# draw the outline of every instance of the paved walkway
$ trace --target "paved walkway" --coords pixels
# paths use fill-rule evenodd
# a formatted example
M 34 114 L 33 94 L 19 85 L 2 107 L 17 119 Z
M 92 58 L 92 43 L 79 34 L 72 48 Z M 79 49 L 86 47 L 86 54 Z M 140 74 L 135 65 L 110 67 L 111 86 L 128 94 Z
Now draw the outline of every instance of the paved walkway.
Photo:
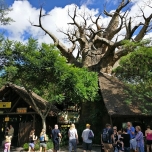
M 22 147 L 18 147 L 14 148 L 16 147 L 11 147 L 11 152 L 25 152 Z M 94 148 L 93 146 L 92 152 L 101 152 L 100 146 L 95 146 Z M 68 147 L 63 147 L 65 148 L 61 148 L 59 152 L 68 152 Z M 82 150 L 83 152 L 82 147 L 78 147 L 77 150 L 77 152 L 82 152 Z M 0 152 L 3 152 L 2 147 L 0 148 Z M 50 150 L 47 150 L 47 152 L 52 152 L 51 148 Z M 38 152 L 40 151 L 36 151 L 34 152 Z

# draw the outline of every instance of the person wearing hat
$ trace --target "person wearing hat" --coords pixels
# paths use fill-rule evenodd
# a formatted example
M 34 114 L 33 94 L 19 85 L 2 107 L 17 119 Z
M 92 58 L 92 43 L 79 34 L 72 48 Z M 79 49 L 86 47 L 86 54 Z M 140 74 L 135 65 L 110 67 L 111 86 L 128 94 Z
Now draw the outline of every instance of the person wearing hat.
M 13 137 L 9 136 L 6 136 L 5 139 L 4 152 L 10 152 L 11 139 Z
M 74 152 L 76 152 L 78 140 L 78 136 L 77 131 L 74 124 L 72 124 L 71 123 L 70 128 L 68 132 L 69 142 L 69 152 L 72 152 L 72 147 L 74 150 Z
M 87 150 L 91 152 L 92 148 L 92 139 L 89 139 L 88 136 L 90 132 L 91 132 L 94 137 L 94 134 L 92 130 L 90 130 L 90 126 L 92 126 L 90 124 L 86 124 L 86 129 L 84 129 L 82 133 L 83 145 L 83 152 L 86 152 Z

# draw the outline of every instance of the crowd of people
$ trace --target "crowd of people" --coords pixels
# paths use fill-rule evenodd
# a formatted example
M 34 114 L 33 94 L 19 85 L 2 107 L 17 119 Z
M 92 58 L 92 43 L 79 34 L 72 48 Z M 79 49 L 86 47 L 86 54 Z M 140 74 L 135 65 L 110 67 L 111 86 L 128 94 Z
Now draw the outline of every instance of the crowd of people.
M 145 148 L 145 144 L 144 135 L 142 131 L 140 126 L 136 126 L 135 129 L 132 125 L 131 122 L 127 122 L 127 126 L 121 130 L 117 130 L 117 128 L 115 125 L 113 128 L 110 124 L 106 124 L 105 129 L 104 128 L 101 134 L 101 138 L 102 150 L 104 152 L 131 152 L 129 151 L 138 152 L 145 152 L 145 149 L 146 149 L 147 152 L 152 152 L 152 131 L 150 128 L 150 126 L 147 126 L 147 130 L 145 131 L 146 147 L 147 148 Z
M 94 136 L 94 134 L 92 130 L 90 130 L 90 124 L 86 124 L 86 129 L 82 131 L 83 147 L 84 152 L 88 151 L 87 150 L 91 151 L 92 149 L 92 139 Z M 69 152 L 73 152 L 71 151 L 74 150 L 74 152 L 78 151 L 77 150 L 77 144 L 79 143 L 77 129 L 76 129 L 74 124 L 71 124 L 69 130 L 68 129 L 69 145 Z M 60 140 L 62 137 L 60 130 L 59 131 L 58 126 L 57 124 L 53 127 L 55 128 L 50 131 L 52 132 L 50 132 L 53 143 L 53 152 L 57 152 L 59 149 Z M 46 134 L 44 129 L 42 129 L 42 132 L 40 134 L 40 152 L 42 152 L 42 148 L 44 152 L 46 152 L 46 146 L 47 148 L 46 142 L 47 142 L 46 138 Z M 29 148 L 28 152 L 34 151 L 35 142 L 33 141 L 37 140 L 37 136 L 35 136 L 35 130 L 32 130 L 29 137 L 30 141 L 29 144 Z
M 126 127 L 121 130 L 117 130 L 117 126 L 113 126 L 113 128 L 110 124 L 106 124 L 105 128 L 102 130 L 101 135 L 101 152 L 131 152 L 129 151 L 138 152 L 145 152 L 145 148 L 147 152 L 152 152 L 152 131 L 148 125 L 146 132 L 145 130 L 146 147 L 145 146 L 144 134 L 143 133 L 140 126 L 133 127 L 131 122 L 127 122 L 127 123 Z M 94 138 L 94 134 L 92 130 L 90 128 L 90 124 L 86 124 L 86 128 L 82 131 L 81 137 L 83 141 L 83 152 L 89 151 L 91 152 L 92 148 L 92 139 Z M 72 150 L 77 151 L 77 144 L 79 143 L 77 129 L 76 129 L 74 124 L 71 124 L 67 135 L 69 139 L 69 152 L 72 152 Z M 53 146 L 54 146 L 53 152 L 57 152 L 59 149 L 60 140 L 62 136 L 57 124 L 56 124 L 52 130 L 51 128 L 50 134 L 53 142 Z M 7 134 L 4 147 L 4 152 L 10 152 L 10 147 L 12 138 L 14 133 L 14 129 L 12 125 L 10 125 L 10 128 L 7 128 Z M 46 152 L 47 148 L 47 145 L 48 137 L 44 128 L 42 130 L 39 137 L 40 143 L 40 150 L 38 151 L 42 152 L 42 151 Z M 38 138 L 35 134 L 35 129 L 32 129 L 29 136 L 29 148 L 28 152 L 34 151 L 35 143 L 35 142 Z
M 59 138 L 61 138 L 61 134 L 59 128 L 58 130 L 58 125 L 55 125 L 54 129 L 51 131 L 51 135 L 53 140 L 54 150 L 54 152 L 56 152 L 59 148 Z M 40 150 L 38 151 L 42 152 L 42 151 L 46 152 L 47 148 L 47 147 L 48 136 L 46 134 L 46 130 L 45 129 L 41 129 L 43 130 L 41 131 L 39 140 L 40 142 Z M 35 134 L 35 129 L 32 129 L 31 133 L 30 131 L 29 142 L 29 148 L 28 152 L 34 151 L 35 143 L 35 142 L 38 138 Z

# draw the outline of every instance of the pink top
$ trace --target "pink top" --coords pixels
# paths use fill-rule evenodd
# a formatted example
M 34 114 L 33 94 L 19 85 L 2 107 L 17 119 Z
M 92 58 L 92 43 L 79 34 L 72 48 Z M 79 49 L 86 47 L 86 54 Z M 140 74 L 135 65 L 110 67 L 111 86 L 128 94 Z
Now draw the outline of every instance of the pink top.
M 152 133 L 147 133 L 146 139 L 148 140 L 152 140 Z

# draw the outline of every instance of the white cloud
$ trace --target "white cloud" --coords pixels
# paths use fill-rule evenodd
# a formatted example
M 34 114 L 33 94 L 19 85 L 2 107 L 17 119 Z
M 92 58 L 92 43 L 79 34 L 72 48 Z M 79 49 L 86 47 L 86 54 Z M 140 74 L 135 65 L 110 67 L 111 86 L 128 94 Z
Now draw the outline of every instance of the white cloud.
M 0 28 L 2 28 L 6 29 L 9 33 L 9 38 L 11 39 L 20 41 L 25 42 L 27 37 L 27 35 L 31 35 L 33 37 L 37 38 L 40 43 L 42 42 L 49 43 L 53 43 L 52 39 L 47 35 L 39 28 L 37 27 L 31 26 L 29 20 L 35 24 L 38 24 L 39 10 L 40 9 L 35 8 L 27 1 L 14 1 L 13 6 L 12 4 L 13 11 L 8 15 L 16 21 L 10 24 L 12 25 L 6 26 L 0 26 Z M 68 28 L 68 24 L 66 24 L 72 21 L 68 15 L 68 8 L 70 12 L 70 15 L 73 15 L 73 10 L 75 6 L 71 4 L 64 7 L 65 8 L 56 7 L 48 12 L 49 15 L 44 18 L 43 17 L 42 23 L 45 28 L 49 31 L 50 31 L 60 39 L 61 39 L 65 38 L 63 34 L 56 30 L 61 29 L 65 30 Z M 134 5 L 130 8 L 130 12 L 129 16 L 133 17 L 134 21 L 134 25 L 135 25 L 141 21 L 141 18 L 134 17 L 142 13 L 139 11 L 139 4 L 140 5 L 144 6 L 144 11 L 146 18 L 149 14 L 150 11 L 151 13 L 150 7 L 148 7 L 144 5 L 142 0 L 134 0 L 134 3 L 138 5 Z M 95 0 L 84 0 L 80 2 L 87 4 L 85 7 L 85 5 L 84 5 L 79 8 L 77 8 L 79 12 L 77 13 L 82 14 L 85 10 L 86 14 L 90 14 L 92 15 L 94 20 L 95 20 L 95 15 L 99 13 L 97 9 L 88 9 L 86 6 L 90 4 Z M 101 16 L 100 23 L 104 25 L 106 28 L 106 26 L 109 22 L 110 18 L 104 17 L 106 16 Z M 77 18 L 77 22 L 82 22 L 82 18 Z M 124 34 L 125 30 L 123 30 L 125 29 L 121 30 L 121 34 Z M 91 24 L 91 21 L 89 20 L 87 25 Z M 67 47 L 68 46 L 70 44 L 66 43 Z M 42 11 L 45 13 L 45 10 Z
M 27 1 L 14 1 L 13 5 L 11 6 L 13 9 L 14 10 L 10 12 L 9 17 L 10 17 L 16 21 L 10 24 L 12 25 L 4 26 L 0 26 L 0 28 L 2 28 L 8 31 L 9 35 L 9 38 L 15 40 L 25 41 L 27 35 L 31 35 L 34 37 L 38 38 L 38 41 L 41 42 L 45 42 L 49 43 L 52 42 L 50 37 L 46 35 L 45 34 L 40 28 L 33 26 L 31 26 L 30 21 L 34 24 L 38 25 L 39 11 L 39 9 L 32 7 L 30 3 Z M 64 35 L 56 30 L 60 29 L 66 29 L 68 28 L 68 24 L 66 24 L 72 21 L 68 15 L 68 9 L 69 9 L 72 16 L 72 11 L 75 6 L 73 5 L 68 5 L 63 8 L 57 7 L 56 7 L 48 12 L 49 15 L 43 18 L 42 23 L 45 28 L 50 31 L 58 37 L 61 38 L 65 37 L 63 36 Z M 96 15 L 95 14 L 99 12 L 98 11 L 93 9 L 90 10 L 84 6 L 80 7 L 82 8 L 78 8 L 78 12 L 83 13 L 81 12 L 85 10 L 88 14 Z M 45 10 L 42 11 L 45 13 Z M 25 37 L 25 32 L 26 34 L 26 35 Z

